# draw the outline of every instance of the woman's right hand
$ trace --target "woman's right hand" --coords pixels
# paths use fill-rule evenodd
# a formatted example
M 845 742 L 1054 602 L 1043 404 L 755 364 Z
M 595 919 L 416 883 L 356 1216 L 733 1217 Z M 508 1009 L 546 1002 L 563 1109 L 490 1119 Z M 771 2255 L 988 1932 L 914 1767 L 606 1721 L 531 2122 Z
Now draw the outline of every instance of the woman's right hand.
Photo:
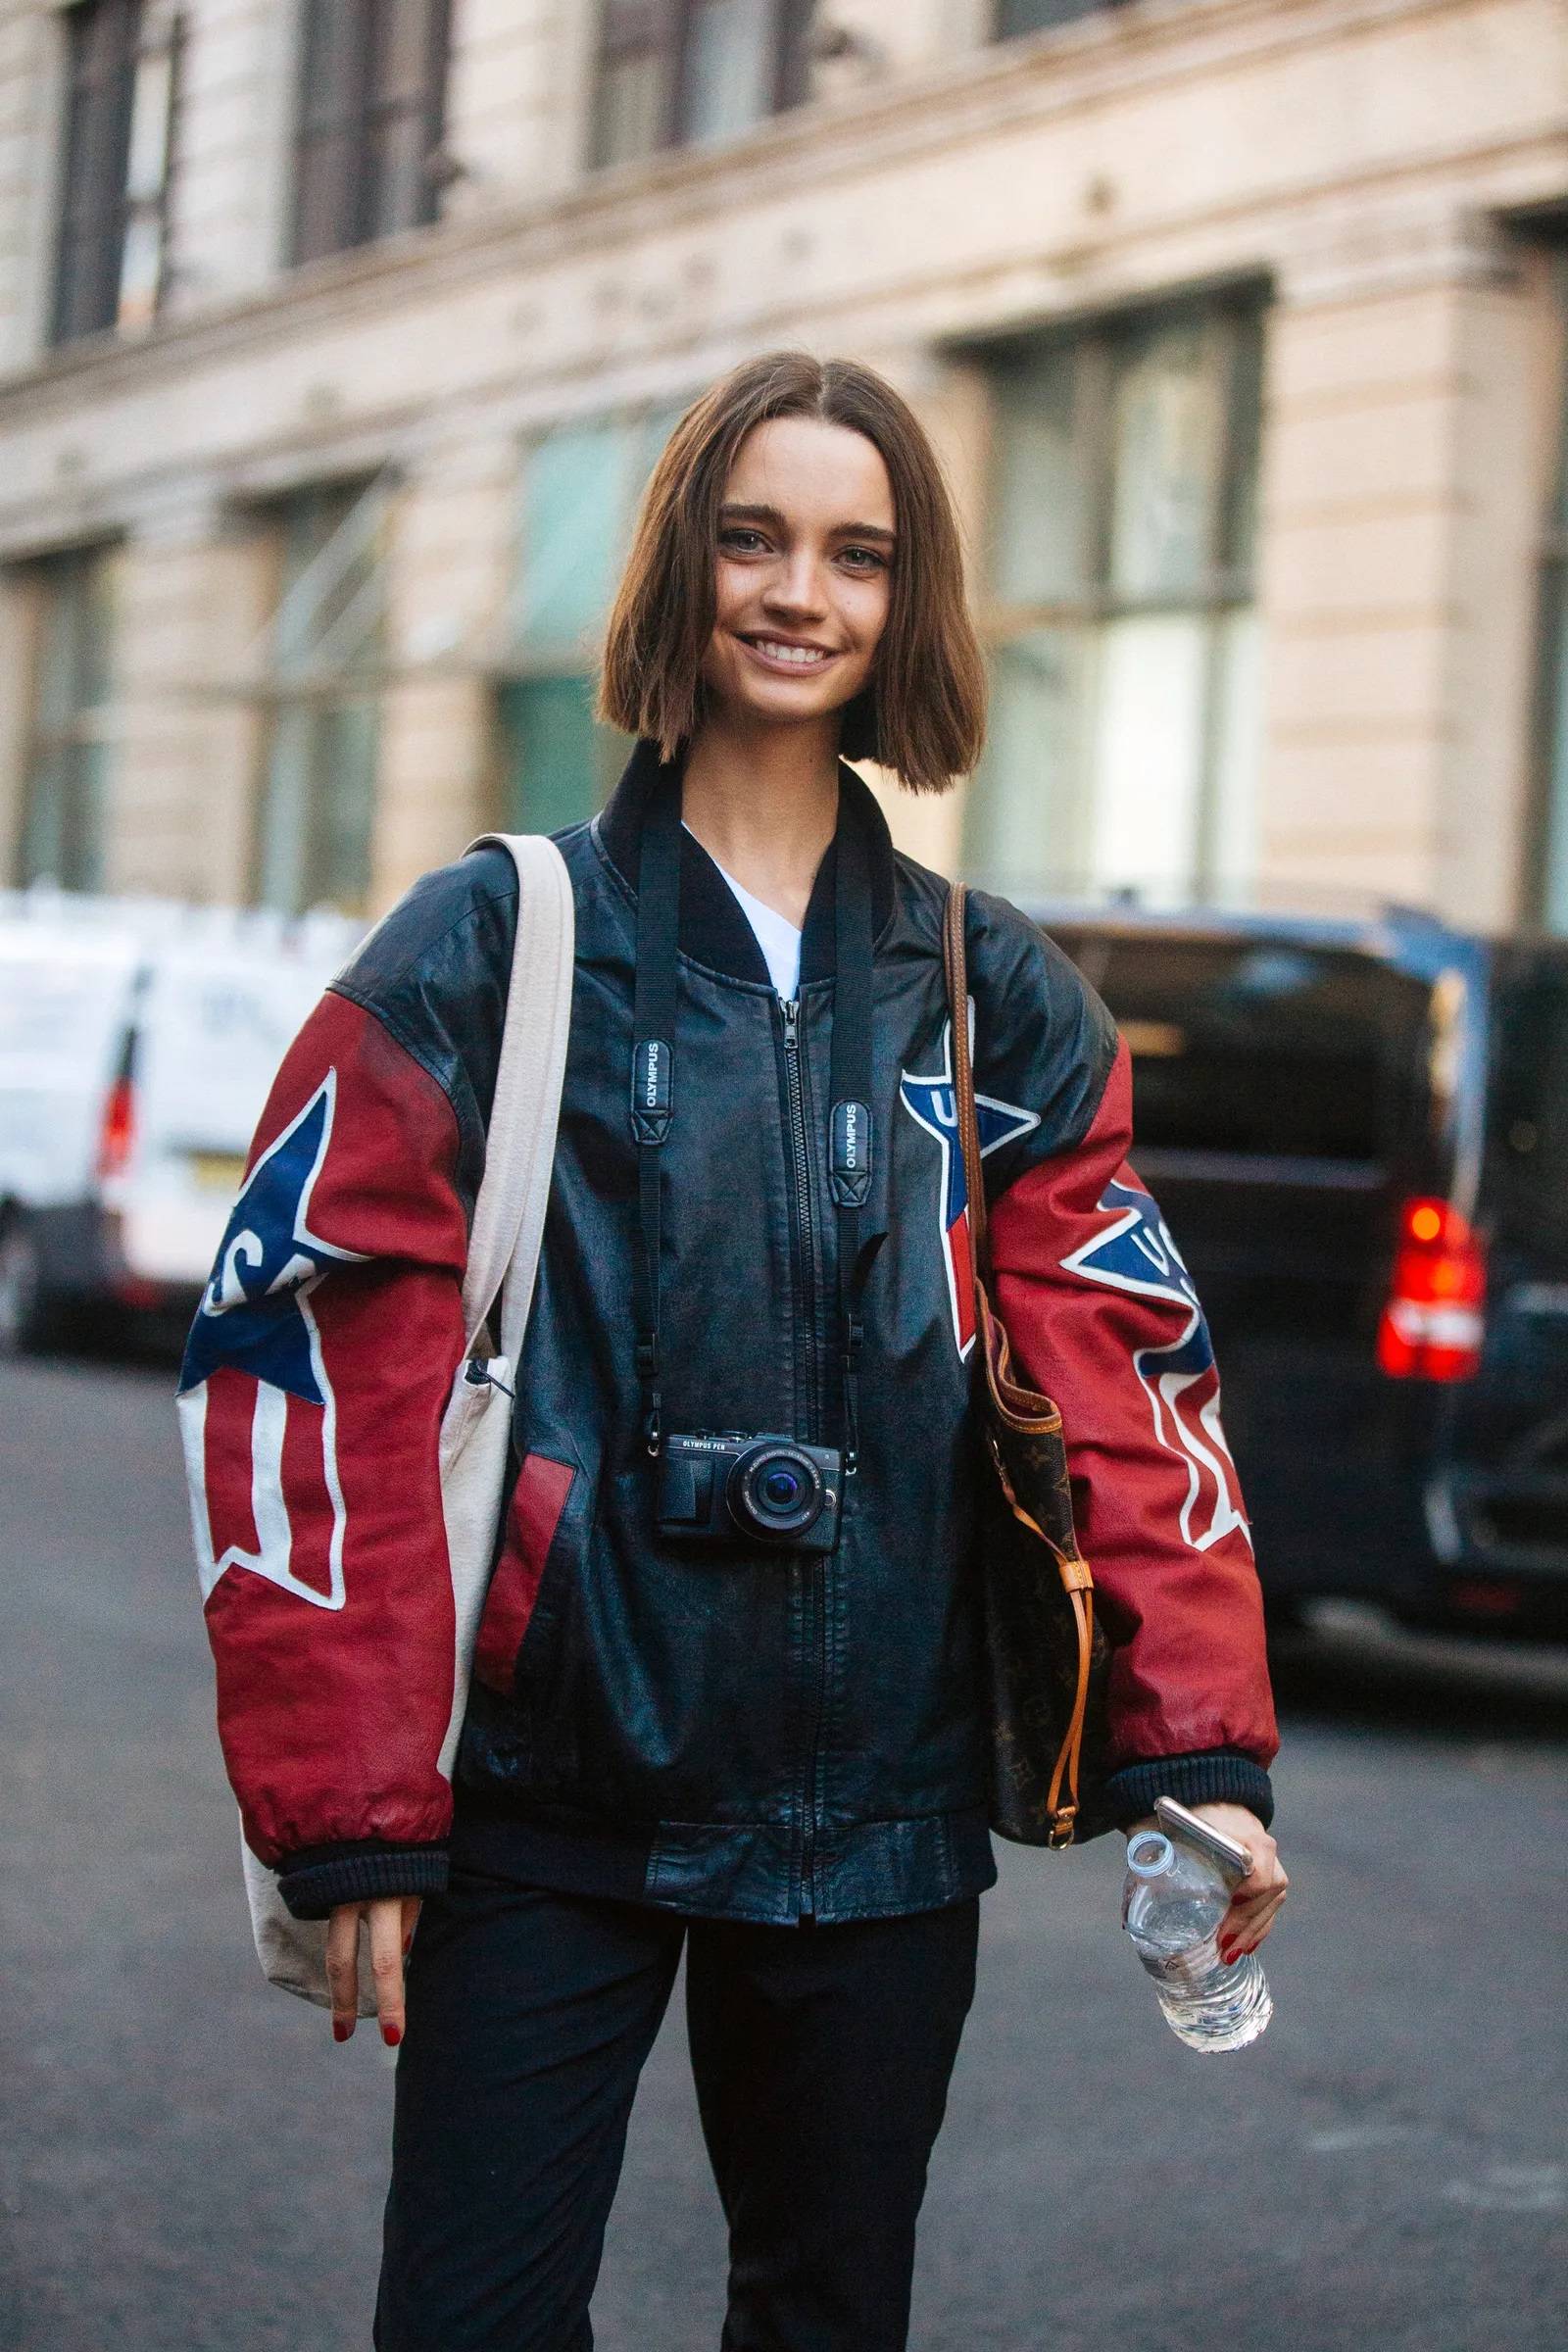
M 331 1914 L 326 1946 L 326 1974 L 332 1996 L 332 2028 L 335 2040 L 346 2041 L 353 2034 L 358 2012 L 359 1953 L 360 1925 L 363 1920 L 368 1928 L 379 2026 L 384 2042 L 394 2047 L 402 2040 L 404 2029 L 404 1961 L 411 1943 L 421 1901 L 418 1896 L 391 1896 L 338 1905 Z

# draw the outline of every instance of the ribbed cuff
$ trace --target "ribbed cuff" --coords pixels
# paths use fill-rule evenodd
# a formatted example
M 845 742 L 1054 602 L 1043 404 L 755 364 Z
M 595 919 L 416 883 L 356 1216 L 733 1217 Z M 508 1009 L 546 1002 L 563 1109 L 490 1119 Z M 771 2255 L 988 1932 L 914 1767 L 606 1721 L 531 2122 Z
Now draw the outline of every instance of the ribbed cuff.
M 1162 1793 L 1190 1806 L 1207 1802 L 1235 1802 L 1254 1812 L 1265 1829 L 1272 1823 L 1274 1804 L 1269 1773 L 1237 1749 L 1219 1748 L 1129 1764 L 1110 1775 L 1105 1786 L 1105 1810 L 1118 1829 L 1125 1830 L 1153 1811 L 1154 1799 Z
M 448 1848 L 443 1844 L 401 1847 L 374 1840 L 303 1850 L 286 1858 L 279 1870 L 279 1892 L 293 1918 L 309 1921 L 326 1919 L 339 1904 L 388 1896 L 422 1895 L 444 1892 L 448 1883 Z

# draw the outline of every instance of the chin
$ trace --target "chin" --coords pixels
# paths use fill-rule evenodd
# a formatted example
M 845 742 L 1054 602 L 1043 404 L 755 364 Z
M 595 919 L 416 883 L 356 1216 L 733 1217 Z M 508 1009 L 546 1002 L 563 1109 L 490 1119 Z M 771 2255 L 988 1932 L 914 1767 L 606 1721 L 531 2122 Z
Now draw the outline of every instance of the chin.
M 817 724 L 840 715 L 853 700 L 858 687 L 845 691 L 836 684 L 832 695 L 813 695 L 786 683 L 777 687 L 749 678 L 744 681 L 714 680 L 711 689 L 716 705 L 734 716 L 775 725 Z

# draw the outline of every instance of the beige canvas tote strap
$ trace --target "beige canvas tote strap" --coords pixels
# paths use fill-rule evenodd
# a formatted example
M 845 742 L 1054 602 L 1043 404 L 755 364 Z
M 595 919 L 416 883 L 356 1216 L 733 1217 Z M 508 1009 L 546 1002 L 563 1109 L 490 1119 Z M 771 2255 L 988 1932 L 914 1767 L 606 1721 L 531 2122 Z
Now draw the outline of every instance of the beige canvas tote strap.
M 474 1210 L 463 1293 L 466 1352 L 470 1352 L 503 1293 L 499 1348 L 515 1362 L 528 1315 L 549 1192 L 569 1026 L 574 957 L 574 910 L 569 876 L 557 845 L 544 835 L 482 835 L 470 846 L 499 845 L 512 857 L 519 882 L 518 913 L 493 1103 L 487 1133 L 484 1174 Z

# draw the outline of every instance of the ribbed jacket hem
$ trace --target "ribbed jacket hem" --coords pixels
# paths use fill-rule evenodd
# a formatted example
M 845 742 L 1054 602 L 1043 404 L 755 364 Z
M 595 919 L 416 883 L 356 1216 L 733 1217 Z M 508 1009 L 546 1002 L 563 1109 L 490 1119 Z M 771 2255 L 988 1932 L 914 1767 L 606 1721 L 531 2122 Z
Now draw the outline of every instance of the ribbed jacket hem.
M 400 1848 L 373 1841 L 307 1851 L 289 1858 L 279 1873 L 279 1891 L 290 1915 L 302 1921 L 323 1920 L 340 1904 L 391 1896 L 422 1896 L 446 1891 L 448 1881 L 448 1851 L 445 1844 Z
M 1154 1799 L 1162 1793 L 1190 1806 L 1207 1802 L 1234 1802 L 1253 1811 L 1266 1829 L 1272 1823 L 1274 1800 L 1268 1772 L 1237 1750 L 1218 1749 L 1144 1761 L 1119 1768 L 1106 1782 L 1104 1810 L 1121 1831 L 1153 1812 Z

